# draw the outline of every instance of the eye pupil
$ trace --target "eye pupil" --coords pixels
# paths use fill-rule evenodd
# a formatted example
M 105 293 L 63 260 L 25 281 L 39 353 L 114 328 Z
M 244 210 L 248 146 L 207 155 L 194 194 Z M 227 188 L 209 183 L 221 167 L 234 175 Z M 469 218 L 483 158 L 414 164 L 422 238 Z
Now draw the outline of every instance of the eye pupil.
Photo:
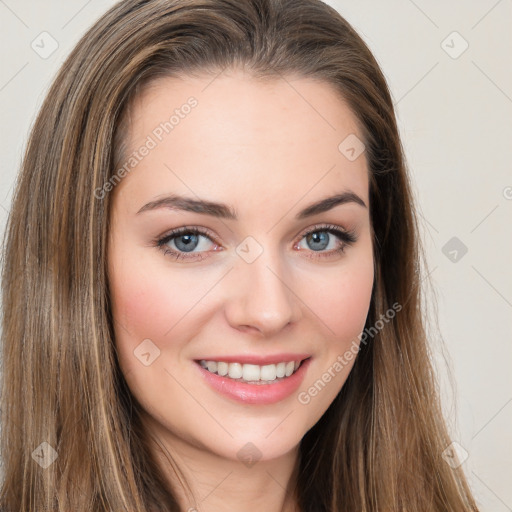
M 195 249 L 194 243 L 197 244 L 198 240 L 198 236 L 194 234 L 183 234 L 175 239 L 175 243 L 177 248 L 186 252 L 189 252 Z M 180 244 L 184 245 L 180 247 Z
M 329 236 L 327 232 L 315 232 L 308 235 L 307 240 L 308 238 L 308 244 L 311 240 L 313 243 L 313 245 L 318 244 L 320 244 L 320 246 L 315 246 L 310 248 L 320 250 L 326 249 L 324 248 L 327 247 L 329 240 Z

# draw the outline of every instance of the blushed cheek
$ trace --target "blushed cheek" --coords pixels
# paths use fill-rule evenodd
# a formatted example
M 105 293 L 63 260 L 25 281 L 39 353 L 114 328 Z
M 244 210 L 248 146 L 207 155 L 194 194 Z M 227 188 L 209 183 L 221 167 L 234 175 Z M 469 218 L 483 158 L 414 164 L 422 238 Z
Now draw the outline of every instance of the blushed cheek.
M 178 279 L 170 280 L 168 276 L 163 275 L 160 269 L 140 264 L 141 260 L 123 258 L 114 266 L 111 278 L 113 316 L 115 320 L 116 343 L 119 355 L 124 360 L 124 364 L 132 365 L 134 361 L 133 352 L 143 340 L 149 339 L 163 352 L 175 338 L 173 330 L 187 312 L 187 304 L 193 303 L 193 291 Z
M 373 262 L 368 261 L 362 261 L 343 272 L 339 279 L 332 279 L 322 298 L 317 299 L 319 303 L 315 310 L 321 312 L 319 316 L 324 320 L 325 325 L 329 328 L 326 332 L 326 338 L 335 340 L 336 348 L 342 350 L 349 347 L 354 340 L 358 341 L 358 337 L 363 330 L 369 309 L 373 280 Z

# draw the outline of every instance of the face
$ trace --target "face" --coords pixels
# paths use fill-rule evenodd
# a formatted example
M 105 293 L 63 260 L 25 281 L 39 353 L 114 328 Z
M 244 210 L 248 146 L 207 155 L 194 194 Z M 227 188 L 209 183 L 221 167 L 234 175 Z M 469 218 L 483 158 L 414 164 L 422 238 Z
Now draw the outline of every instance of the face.
M 131 109 L 120 182 L 114 186 L 108 260 L 117 352 L 122 370 L 132 393 L 144 410 L 146 422 L 164 442 L 235 460 L 247 457 L 269 460 L 293 451 L 304 435 L 322 416 L 342 387 L 352 367 L 369 308 L 374 274 L 366 154 L 358 155 L 357 137 L 362 138 L 353 114 L 330 84 L 303 78 L 278 79 L 263 83 L 237 71 L 215 77 L 159 79 L 138 96 Z

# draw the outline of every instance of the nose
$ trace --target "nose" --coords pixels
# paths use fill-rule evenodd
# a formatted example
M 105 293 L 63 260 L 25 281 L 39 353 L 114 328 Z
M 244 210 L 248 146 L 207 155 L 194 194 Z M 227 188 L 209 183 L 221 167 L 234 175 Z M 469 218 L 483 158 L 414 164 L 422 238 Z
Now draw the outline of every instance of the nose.
M 292 280 L 289 273 L 283 271 L 283 267 L 279 263 L 279 258 L 274 254 L 264 251 L 254 262 L 248 263 L 242 260 L 237 262 L 230 277 L 230 282 L 226 284 L 230 288 L 229 299 L 226 304 L 225 312 L 228 323 L 235 329 L 245 332 L 259 331 L 262 336 L 269 337 L 279 332 L 289 324 L 297 322 L 301 317 L 300 300 L 293 291 Z

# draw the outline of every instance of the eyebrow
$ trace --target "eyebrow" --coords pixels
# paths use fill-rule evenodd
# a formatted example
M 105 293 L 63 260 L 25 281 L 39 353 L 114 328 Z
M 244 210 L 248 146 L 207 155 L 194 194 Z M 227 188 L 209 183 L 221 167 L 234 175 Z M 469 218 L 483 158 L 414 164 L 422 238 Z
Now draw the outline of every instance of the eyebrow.
M 238 220 L 238 216 L 236 210 L 225 204 L 199 199 L 194 199 L 183 196 L 173 194 L 150 202 L 146 204 L 138 210 L 137 214 L 147 211 L 151 211 L 162 208 L 185 211 L 213 216 L 218 218 L 230 220 Z M 354 203 L 366 208 L 366 204 L 358 195 L 351 191 L 347 191 L 342 193 L 327 197 L 317 202 L 311 204 L 296 214 L 295 219 L 299 220 L 313 216 L 330 210 L 339 205 Z

